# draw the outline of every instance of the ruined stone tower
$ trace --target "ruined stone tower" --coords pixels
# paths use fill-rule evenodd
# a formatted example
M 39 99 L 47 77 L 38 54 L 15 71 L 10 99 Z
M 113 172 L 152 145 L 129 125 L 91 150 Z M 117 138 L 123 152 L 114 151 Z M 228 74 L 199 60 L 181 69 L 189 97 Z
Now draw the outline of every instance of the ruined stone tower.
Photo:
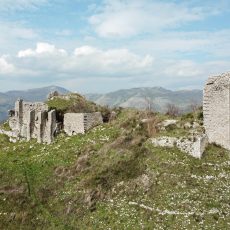
M 12 130 L 19 136 L 27 139 L 27 141 L 31 140 L 32 138 L 36 138 L 39 143 L 45 142 L 50 144 L 53 140 L 56 129 L 57 124 L 56 119 L 56 110 L 48 111 L 48 107 L 45 103 L 39 102 L 32 103 L 30 102 L 25 102 L 20 99 L 15 102 L 15 110 L 12 112 L 11 110 L 11 116 L 9 119 L 9 124 Z
M 206 83 L 204 90 L 203 103 L 204 123 L 205 131 L 208 137 L 210 143 L 215 143 L 220 145 L 225 148 L 230 150 L 230 73 L 226 73 L 219 76 L 210 77 Z

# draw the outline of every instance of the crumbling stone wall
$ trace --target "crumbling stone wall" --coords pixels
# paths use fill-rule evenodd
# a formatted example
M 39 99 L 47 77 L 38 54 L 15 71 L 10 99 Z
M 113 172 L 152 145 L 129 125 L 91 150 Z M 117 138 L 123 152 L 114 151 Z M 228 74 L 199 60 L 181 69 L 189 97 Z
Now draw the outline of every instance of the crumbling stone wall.
M 85 133 L 84 122 L 84 114 L 82 113 L 68 113 L 64 114 L 64 131 L 70 136 L 74 135 L 78 133 Z
M 67 134 L 71 136 L 79 133 L 83 134 L 88 130 L 94 127 L 103 123 L 103 121 L 102 116 L 100 112 L 97 112 L 93 113 L 68 113 L 64 114 L 64 130 Z
M 226 73 L 219 76 L 210 77 L 206 83 L 204 90 L 203 106 L 204 122 L 205 131 L 208 137 L 209 142 L 218 144 L 227 149 L 230 149 L 230 73 Z
M 33 137 L 36 138 L 37 138 L 38 143 L 47 142 L 45 143 L 51 144 L 54 139 L 55 134 L 57 126 L 56 119 L 56 112 L 57 111 L 53 110 L 48 112 L 46 111 L 40 112 L 37 114 L 35 122 L 34 127 L 36 131 Z
M 103 123 L 103 119 L 101 113 L 99 112 L 95 112 L 93 113 L 85 113 L 84 116 L 84 121 L 85 131 L 86 131 L 94 127 Z
M 25 138 L 29 141 L 32 138 L 36 138 L 39 143 L 44 142 L 51 143 L 53 140 L 56 128 L 56 114 L 55 110 L 48 112 L 48 106 L 44 103 L 38 102 L 34 103 L 26 102 L 20 99 L 15 102 L 15 110 L 13 114 L 12 110 L 10 113 L 9 124 L 12 130 L 17 133 L 18 136 Z

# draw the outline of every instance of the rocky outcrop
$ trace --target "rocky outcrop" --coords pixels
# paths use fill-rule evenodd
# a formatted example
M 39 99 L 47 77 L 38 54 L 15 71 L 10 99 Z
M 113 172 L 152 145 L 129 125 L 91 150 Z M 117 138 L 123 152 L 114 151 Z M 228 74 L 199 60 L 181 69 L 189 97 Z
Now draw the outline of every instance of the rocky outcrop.
M 9 141 L 11 142 L 15 142 L 14 143 L 19 140 L 18 133 L 13 131 L 8 131 L 1 129 L 0 130 L 0 134 L 1 134 L 5 135 L 9 137 Z
M 187 153 L 192 156 L 200 159 L 202 156 L 208 143 L 208 139 L 206 135 L 204 134 L 196 136 L 192 136 L 188 138 L 183 138 L 185 137 L 180 138 L 164 136 L 156 138 L 151 138 L 151 142 L 154 146 L 167 147 L 171 148 L 172 147 L 176 147 L 182 151 L 183 152 Z

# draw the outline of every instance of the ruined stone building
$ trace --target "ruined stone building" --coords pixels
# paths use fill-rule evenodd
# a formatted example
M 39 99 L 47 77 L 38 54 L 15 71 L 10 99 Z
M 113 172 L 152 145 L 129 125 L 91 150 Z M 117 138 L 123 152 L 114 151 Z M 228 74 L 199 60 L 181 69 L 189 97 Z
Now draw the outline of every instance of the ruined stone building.
M 53 141 L 54 136 L 57 124 L 56 121 L 56 114 L 55 110 L 48 111 L 48 106 L 44 103 L 37 102 L 35 103 L 27 102 L 23 102 L 25 101 L 18 99 L 15 104 L 15 110 L 11 110 L 10 113 L 9 124 L 11 129 L 20 137 L 25 138 L 29 141 L 32 138 L 36 138 L 39 143 L 43 142 L 50 143 Z
M 210 77 L 206 83 L 204 90 L 203 103 L 204 123 L 205 131 L 208 137 L 209 143 L 215 143 L 220 145 L 225 148 L 230 150 L 230 73 L 226 73 L 219 76 Z
M 94 127 L 103 123 L 102 116 L 100 112 L 88 113 L 68 113 L 64 114 L 64 122 L 60 125 L 57 120 L 56 115 L 56 111 L 54 110 L 49 111 L 47 104 L 39 102 L 33 103 L 29 102 L 25 102 L 20 99 L 15 102 L 15 109 L 9 112 L 9 124 L 11 129 L 14 137 L 24 138 L 28 141 L 34 138 L 40 143 L 44 142 L 49 144 L 53 141 L 56 134 L 59 130 L 59 127 L 64 127 L 64 131 L 70 136 L 81 133 L 83 134 L 90 129 Z

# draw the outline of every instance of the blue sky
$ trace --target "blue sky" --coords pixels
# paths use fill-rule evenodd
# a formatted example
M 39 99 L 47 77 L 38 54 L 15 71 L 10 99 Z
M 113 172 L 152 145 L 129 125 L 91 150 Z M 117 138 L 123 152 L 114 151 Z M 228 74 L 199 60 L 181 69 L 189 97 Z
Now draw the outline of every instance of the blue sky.
M 25 89 L 50 85 L 59 85 L 74 91 L 85 93 L 92 92 L 107 92 L 123 88 L 154 86 L 161 86 L 171 89 L 187 89 L 202 88 L 205 81 L 209 76 L 223 73 L 230 70 L 230 0 L 205 0 L 201 1 L 195 0 L 186 1 L 174 0 L 73 0 L 0 0 L 0 91 L 4 92 L 13 89 Z

